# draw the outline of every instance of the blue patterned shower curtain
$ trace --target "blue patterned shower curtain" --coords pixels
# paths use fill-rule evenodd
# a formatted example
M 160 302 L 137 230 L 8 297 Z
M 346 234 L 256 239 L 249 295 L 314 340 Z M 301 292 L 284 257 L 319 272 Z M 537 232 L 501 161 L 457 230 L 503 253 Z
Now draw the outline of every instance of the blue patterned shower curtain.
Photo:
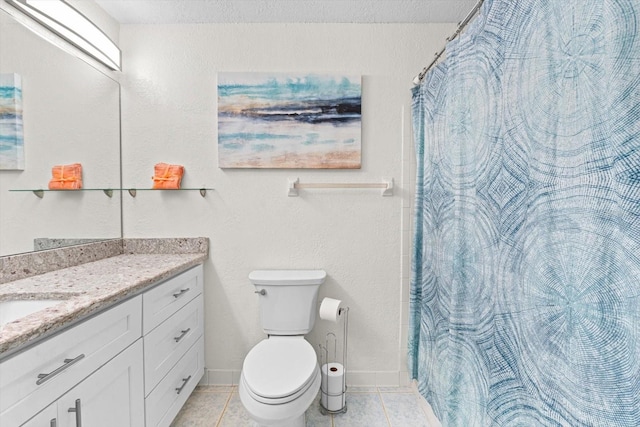
M 447 58 L 430 71 L 413 94 L 413 119 L 418 166 L 409 341 L 409 366 L 421 392 L 445 427 L 502 426 L 584 426 L 603 427 L 640 426 L 640 0 L 486 0 L 477 16 L 462 36 L 447 44 Z

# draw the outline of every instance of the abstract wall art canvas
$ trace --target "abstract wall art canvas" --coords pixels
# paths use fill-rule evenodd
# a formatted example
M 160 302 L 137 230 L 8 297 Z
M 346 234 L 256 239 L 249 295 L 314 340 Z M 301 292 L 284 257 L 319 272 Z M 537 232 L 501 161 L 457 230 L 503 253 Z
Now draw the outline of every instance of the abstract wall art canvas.
M 218 73 L 218 159 L 220 168 L 306 168 L 329 169 L 356 169 L 361 167 L 361 80 L 360 76 L 294 74 L 243 73 Z
M 0 170 L 20 170 L 24 169 L 24 151 L 23 128 L 22 103 L 22 92 L 21 77 L 16 74 L 0 74 Z

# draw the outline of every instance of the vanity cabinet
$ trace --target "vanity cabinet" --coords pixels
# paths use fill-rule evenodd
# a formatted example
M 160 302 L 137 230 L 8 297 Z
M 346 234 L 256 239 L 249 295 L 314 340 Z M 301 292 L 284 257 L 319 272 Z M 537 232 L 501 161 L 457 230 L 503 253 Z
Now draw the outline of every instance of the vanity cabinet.
M 142 427 L 169 426 L 204 373 L 203 302 L 203 268 L 199 265 L 154 286 L 140 294 L 72 326 L 7 359 L 0 362 L 0 426 L 49 427 Z
M 145 398 L 146 427 L 162 427 L 169 426 L 201 378 L 204 373 L 203 303 L 202 286 L 202 266 L 198 266 L 150 290 L 143 295 L 143 322 Z
M 137 296 L 74 326 L 0 363 L 0 426 L 20 426 L 35 414 L 50 404 L 108 362 L 141 337 L 141 318 L 142 296 Z
M 142 341 L 138 340 L 132 345 L 109 362 L 69 391 L 35 417 L 22 426 L 24 427 L 114 427 L 138 427 L 144 425 L 144 419 L 142 385 Z

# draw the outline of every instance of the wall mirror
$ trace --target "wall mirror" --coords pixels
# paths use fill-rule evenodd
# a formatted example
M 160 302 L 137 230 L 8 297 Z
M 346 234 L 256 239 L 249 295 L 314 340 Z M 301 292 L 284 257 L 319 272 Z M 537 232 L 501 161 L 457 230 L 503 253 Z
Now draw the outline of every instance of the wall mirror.
M 5 11 L 0 10 L 0 74 L 17 74 L 21 76 L 24 144 L 24 170 L 0 170 L 0 256 L 22 253 L 57 245 L 83 243 L 89 241 L 121 237 L 121 192 L 116 190 L 110 196 L 101 189 L 120 189 L 120 85 L 109 75 L 55 46 L 18 22 Z M 29 190 L 47 189 L 53 165 L 81 163 L 83 168 L 83 190 L 46 192 L 41 199 Z

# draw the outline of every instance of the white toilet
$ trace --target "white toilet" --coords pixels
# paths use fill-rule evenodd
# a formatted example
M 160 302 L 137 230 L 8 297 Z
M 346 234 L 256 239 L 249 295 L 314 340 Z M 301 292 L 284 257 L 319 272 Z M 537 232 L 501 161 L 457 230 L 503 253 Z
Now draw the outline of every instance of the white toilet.
M 244 360 L 239 387 L 239 395 L 243 405 L 257 426 L 305 427 L 305 412 L 317 396 L 321 382 L 321 375 L 315 352 L 311 344 L 304 339 L 304 335 L 312 330 L 316 317 L 318 289 L 327 276 L 324 270 L 262 270 L 250 272 L 249 279 L 259 295 L 262 327 L 268 338 L 263 340 L 251 349 Z

